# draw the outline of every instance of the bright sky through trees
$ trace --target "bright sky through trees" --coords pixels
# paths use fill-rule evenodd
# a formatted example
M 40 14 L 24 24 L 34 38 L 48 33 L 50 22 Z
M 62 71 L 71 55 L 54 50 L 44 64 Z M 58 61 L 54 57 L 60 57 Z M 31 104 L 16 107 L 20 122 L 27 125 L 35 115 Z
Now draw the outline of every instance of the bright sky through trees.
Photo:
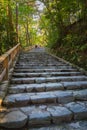
M 36 2 L 38 9 L 38 10 L 43 12 L 44 6 L 44 4 L 38 0 Z

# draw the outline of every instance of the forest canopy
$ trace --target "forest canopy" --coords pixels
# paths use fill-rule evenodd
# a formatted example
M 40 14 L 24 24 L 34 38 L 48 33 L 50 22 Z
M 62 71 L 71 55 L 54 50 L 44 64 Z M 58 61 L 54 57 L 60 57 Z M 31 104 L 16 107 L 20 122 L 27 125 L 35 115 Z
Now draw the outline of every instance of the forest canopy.
M 85 64 L 85 68 L 87 68 L 86 53 L 87 55 L 87 4 L 87 0 L 0 0 L 0 55 L 4 53 L 6 51 L 11 48 L 19 42 L 20 42 L 22 47 L 26 47 L 31 46 L 37 44 L 37 45 L 46 46 L 52 49 L 57 55 L 73 62 L 82 66 Z

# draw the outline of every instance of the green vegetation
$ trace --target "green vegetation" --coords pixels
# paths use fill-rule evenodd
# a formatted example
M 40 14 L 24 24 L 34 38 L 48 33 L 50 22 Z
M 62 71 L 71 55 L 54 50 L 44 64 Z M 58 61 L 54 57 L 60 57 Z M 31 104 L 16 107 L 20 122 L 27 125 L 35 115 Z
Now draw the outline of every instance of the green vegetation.
M 6 51 L 10 48 L 17 44 L 19 41 L 23 47 L 26 47 L 31 46 L 37 44 L 42 46 L 46 46 L 52 50 L 55 54 L 67 60 L 80 66 L 80 67 L 84 67 L 87 71 L 87 20 L 87 0 L 13 0 L 1 0 L 0 3 L 0 11 L 1 9 L 0 16 L 0 54 L 4 53 Z
M 47 47 L 51 48 L 54 53 L 58 56 L 63 58 L 71 62 L 80 66 L 80 67 L 84 67 L 87 71 L 87 0 L 44 0 L 44 6 L 45 4 L 44 12 L 41 17 L 45 23 L 44 25 L 41 21 L 41 28 L 45 31 L 47 35 L 46 35 L 45 39 L 47 42 Z

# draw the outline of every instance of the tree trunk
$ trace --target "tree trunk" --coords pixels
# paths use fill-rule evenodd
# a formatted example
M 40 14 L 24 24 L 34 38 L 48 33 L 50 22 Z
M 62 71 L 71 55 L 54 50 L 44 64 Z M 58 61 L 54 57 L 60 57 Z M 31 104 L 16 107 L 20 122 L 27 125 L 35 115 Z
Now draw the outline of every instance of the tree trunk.
M 17 39 L 17 43 L 18 41 L 18 3 L 16 1 L 16 27 Z
M 28 47 L 30 44 L 30 38 L 29 27 L 28 20 L 26 20 L 26 43 Z
M 7 43 L 10 45 L 7 45 L 7 48 L 8 50 L 11 45 L 12 47 L 12 34 L 14 30 L 13 26 L 12 17 L 12 10 L 10 4 L 10 0 L 7 7 L 7 28 L 6 26 L 7 30 L 6 28 L 7 34 Z

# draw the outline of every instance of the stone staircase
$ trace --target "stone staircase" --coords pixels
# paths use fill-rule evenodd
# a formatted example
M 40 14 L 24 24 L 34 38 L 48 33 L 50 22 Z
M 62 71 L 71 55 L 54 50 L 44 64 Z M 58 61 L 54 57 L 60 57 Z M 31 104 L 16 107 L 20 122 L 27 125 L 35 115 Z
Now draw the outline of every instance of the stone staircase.
M 75 120 L 80 120 L 87 119 L 87 76 L 76 68 L 71 66 L 70 64 L 63 61 L 57 58 L 53 57 L 47 53 L 42 49 L 41 49 L 36 48 L 29 52 L 22 52 L 19 57 L 19 59 L 16 64 L 11 78 L 7 96 L 5 98 L 3 102 L 3 105 L 5 108 L 2 112 L 0 116 L 0 126 L 7 128 L 18 128 L 26 126 L 33 127 L 48 125 L 53 124 L 59 124 L 63 122 L 71 122 Z

